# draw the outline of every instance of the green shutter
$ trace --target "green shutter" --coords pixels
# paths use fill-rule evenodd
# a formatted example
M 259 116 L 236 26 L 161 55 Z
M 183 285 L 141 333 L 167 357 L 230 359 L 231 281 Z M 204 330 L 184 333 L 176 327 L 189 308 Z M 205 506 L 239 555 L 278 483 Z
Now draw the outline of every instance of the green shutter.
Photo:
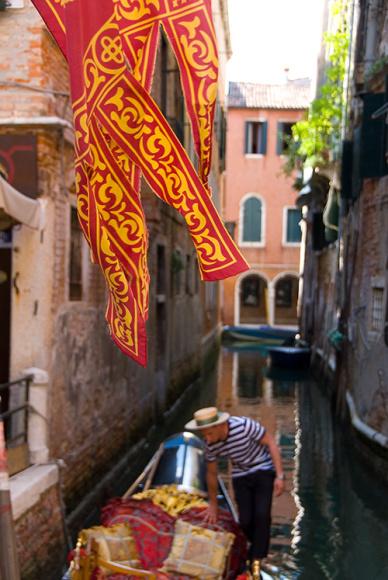
M 301 241 L 301 229 L 299 223 L 302 218 L 302 214 L 301 210 L 295 209 L 288 209 L 287 212 L 287 232 L 286 241 L 290 243 L 297 243 Z
M 245 122 L 245 134 L 244 149 L 244 153 L 247 154 L 249 153 L 248 146 L 249 148 L 249 136 L 250 124 L 249 122 Z
M 344 199 L 352 199 L 352 175 L 353 167 L 352 169 L 353 153 L 353 142 L 349 140 L 344 140 L 342 143 L 341 168 L 341 197 Z
M 367 93 L 362 96 L 364 105 L 362 123 L 360 167 L 361 178 L 365 178 L 380 177 L 386 174 L 386 166 L 384 157 L 385 149 L 384 137 L 385 121 L 384 115 L 376 119 L 372 119 L 372 114 L 383 105 L 385 101 L 385 97 L 384 93 Z
M 260 149 L 259 150 L 260 154 L 265 155 L 267 150 L 267 129 L 268 123 L 264 122 L 259 124 L 261 134 L 261 138 L 259 142 L 261 144 L 259 145 Z
M 262 216 L 262 205 L 259 199 L 252 197 L 244 201 L 243 216 L 243 235 L 242 242 L 260 242 L 262 238 L 261 228 Z
M 278 122 L 277 125 L 277 140 L 276 151 L 277 155 L 281 155 L 283 152 L 283 132 L 284 128 L 283 126 L 283 122 Z

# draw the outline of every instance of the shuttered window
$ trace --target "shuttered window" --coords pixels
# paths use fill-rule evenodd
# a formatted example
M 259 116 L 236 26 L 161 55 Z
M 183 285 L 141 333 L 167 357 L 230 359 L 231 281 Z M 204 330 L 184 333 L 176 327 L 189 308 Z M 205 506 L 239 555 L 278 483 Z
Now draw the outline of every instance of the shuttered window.
M 262 203 L 257 197 L 251 197 L 244 201 L 243 212 L 243 231 L 242 242 L 262 242 Z
M 245 141 L 244 150 L 245 154 L 258 154 L 265 155 L 267 148 L 267 122 L 251 121 L 245 123 Z
M 286 230 L 286 243 L 299 243 L 301 240 L 301 229 L 299 223 L 302 218 L 302 214 L 301 210 L 297 209 L 287 209 Z

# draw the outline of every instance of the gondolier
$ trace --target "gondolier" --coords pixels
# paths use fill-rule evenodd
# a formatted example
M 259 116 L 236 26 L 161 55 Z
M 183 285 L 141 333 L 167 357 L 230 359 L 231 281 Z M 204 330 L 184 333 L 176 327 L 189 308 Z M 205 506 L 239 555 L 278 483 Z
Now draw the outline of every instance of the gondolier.
M 268 555 L 270 535 L 272 495 L 280 496 L 284 489 L 284 477 L 280 452 L 274 438 L 259 422 L 246 417 L 231 416 L 225 412 L 219 412 L 214 406 L 196 411 L 193 420 L 186 424 L 185 429 L 201 432 L 206 444 L 207 474 L 209 505 L 204 518 L 211 523 L 216 522 L 218 517 L 217 492 L 217 457 L 228 458 L 232 464 L 232 478 L 236 501 L 238 506 L 240 524 L 250 543 L 250 556 L 252 576 L 259 579 L 261 560 Z

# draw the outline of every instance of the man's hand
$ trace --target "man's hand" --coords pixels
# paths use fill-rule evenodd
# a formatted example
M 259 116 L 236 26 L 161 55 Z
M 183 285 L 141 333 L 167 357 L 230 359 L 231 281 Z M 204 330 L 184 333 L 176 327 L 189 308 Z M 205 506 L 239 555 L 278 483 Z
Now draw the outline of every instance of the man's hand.
M 274 481 L 274 493 L 276 497 L 280 496 L 284 491 L 285 485 L 284 479 L 281 479 L 276 477 Z
M 218 520 L 218 506 L 211 503 L 210 502 L 208 506 L 206 509 L 203 513 L 203 518 L 205 523 L 214 524 L 216 524 Z

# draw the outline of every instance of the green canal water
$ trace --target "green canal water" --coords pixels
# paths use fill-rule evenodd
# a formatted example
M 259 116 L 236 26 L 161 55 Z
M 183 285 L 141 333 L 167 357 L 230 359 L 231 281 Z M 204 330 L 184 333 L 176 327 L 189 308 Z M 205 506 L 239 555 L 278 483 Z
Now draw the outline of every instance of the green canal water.
M 374 478 L 355 451 L 351 441 L 334 420 L 324 383 L 319 385 L 305 372 L 282 372 L 268 371 L 263 351 L 233 351 L 222 348 L 213 378 L 207 374 L 195 403 L 199 406 L 212 403 L 232 414 L 249 416 L 259 420 L 275 434 L 281 449 L 286 475 L 286 493 L 274 500 L 271 549 L 267 571 L 275 578 L 313 580 L 325 579 L 352 580 L 388 580 L 388 491 Z M 230 486 L 229 469 L 224 466 L 223 475 L 226 482 Z

